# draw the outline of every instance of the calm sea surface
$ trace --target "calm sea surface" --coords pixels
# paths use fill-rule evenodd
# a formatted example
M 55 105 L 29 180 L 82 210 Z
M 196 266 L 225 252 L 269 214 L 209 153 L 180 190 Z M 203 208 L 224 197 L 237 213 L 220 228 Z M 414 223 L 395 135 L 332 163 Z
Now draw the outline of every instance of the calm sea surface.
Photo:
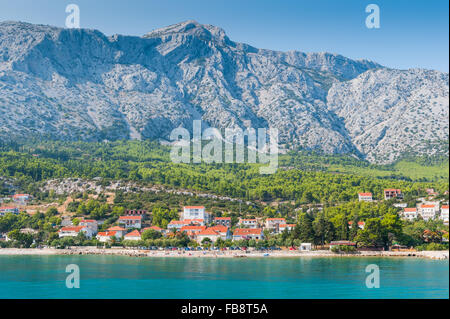
M 139 258 L 116 256 L 94 256 L 0 256 L 0 298 L 449 298 L 449 262 L 445 261 L 405 258 L 278 258 L 222 258 Z M 65 283 L 68 275 L 65 271 L 68 264 L 77 264 L 80 270 L 80 289 L 67 289 Z M 365 284 L 367 274 L 364 269 L 370 264 L 377 264 L 380 270 L 380 288 L 368 289 Z

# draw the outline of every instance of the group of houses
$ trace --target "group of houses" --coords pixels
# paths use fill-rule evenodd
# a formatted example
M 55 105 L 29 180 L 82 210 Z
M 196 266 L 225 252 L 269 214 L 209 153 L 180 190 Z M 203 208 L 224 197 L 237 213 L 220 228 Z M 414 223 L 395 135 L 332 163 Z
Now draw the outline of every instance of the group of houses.
M 179 220 L 173 220 L 167 225 L 167 229 L 163 229 L 157 226 L 142 227 L 150 223 L 144 220 L 147 214 L 145 210 L 129 210 L 119 217 L 116 225 L 109 228 L 104 231 L 98 232 L 99 221 L 87 219 L 80 220 L 77 225 L 68 225 L 61 228 L 58 233 L 60 238 L 65 237 L 76 237 L 81 232 L 89 239 L 95 237 L 101 242 L 108 242 L 114 239 L 121 240 L 140 240 L 143 232 L 150 229 L 161 233 L 166 236 L 178 232 L 184 233 L 192 240 L 202 243 L 207 239 L 211 242 L 215 243 L 218 239 L 227 240 L 259 240 L 264 238 L 264 230 L 268 230 L 271 234 L 277 234 L 287 230 L 292 230 L 296 224 L 287 224 L 285 218 L 250 219 L 240 218 L 237 227 L 232 231 L 232 227 L 231 217 L 213 217 L 212 214 L 206 211 L 204 206 L 185 206 L 180 216 Z
M 383 193 L 384 199 L 384 200 L 397 199 L 403 199 L 403 195 L 401 190 L 399 189 L 384 189 Z M 371 192 L 361 192 L 363 193 L 358 193 L 358 197 L 359 201 L 363 201 L 370 202 L 374 201 L 373 196 Z
M 186 233 L 191 239 L 200 243 L 207 238 L 212 242 L 216 242 L 219 238 L 223 240 L 234 240 L 251 239 L 258 240 L 264 238 L 264 234 L 263 229 L 256 219 L 240 219 L 238 227 L 231 233 L 231 217 L 213 217 L 210 213 L 206 211 L 204 206 L 185 206 L 179 220 L 172 220 L 167 227 L 169 231 L 177 231 Z M 272 227 L 279 231 L 279 224 L 286 228 L 286 221 L 280 218 L 277 223 L 276 220 L 273 224 L 270 218 L 265 221 Z
M 0 202 L 0 203 L 4 203 L 5 206 L 0 206 L 0 216 L 3 216 L 8 213 L 17 214 L 20 212 L 18 207 L 10 205 L 10 204 L 21 205 L 26 205 L 33 197 L 29 194 L 16 194 L 9 197 L 5 198 L 3 198 Z
M 413 221 L 420 217 L 425 221 L 437 219 L 441 219 L 445 225 L 449 225 L 449 204 L 444 205 L 440 205 L 440 202 L 436 201 L 437 202 L 428 202 L 419 204 L 415 207 L 405 207 L 401 213 L 401 217 L 405 220 Z
M 439 194 L 432 189 L 426 189 L 428 197 L 419 199 L 421 203 L 417 204 L 416 207 L 407 207 L 407 203 L 398 203 L 393 205 L 402 209 L 400 215 L 402 219 L 412 221 L 420 217 L 425 221 L 437 219 L 441 219 L 447 226 L 449 222 L 449 207 L 448 203 L 441 203 L 441 201 L 429 201 Z M 400 189 L 384 189 L 384 200 L 395 199 L 403 199 L 403 195 Z M 368 192 L 358 194 L 359 201 L 373 202 L 372 193 Z

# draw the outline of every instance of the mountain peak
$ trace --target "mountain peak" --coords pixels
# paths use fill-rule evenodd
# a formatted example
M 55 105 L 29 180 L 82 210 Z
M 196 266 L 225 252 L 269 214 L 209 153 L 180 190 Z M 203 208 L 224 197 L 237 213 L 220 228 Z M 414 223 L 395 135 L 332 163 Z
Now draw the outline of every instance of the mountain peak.
M 194 36 L 202 39 L 211 41 L 213 40 L 222 42 L 229 40 L 225 32 L 222 28 L 213 25 L 201 24 L 194 20 L 188 20 L 182 22 L 165 27 L 154 30 L 148 33 L 143 36 L 145 38 L 160 38 L 170 36 Z

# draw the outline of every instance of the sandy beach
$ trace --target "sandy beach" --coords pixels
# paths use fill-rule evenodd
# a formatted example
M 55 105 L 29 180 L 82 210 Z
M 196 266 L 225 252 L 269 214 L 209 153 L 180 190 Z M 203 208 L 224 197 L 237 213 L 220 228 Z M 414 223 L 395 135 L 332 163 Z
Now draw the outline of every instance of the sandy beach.
M 198 258 L 250 258 L 255 257 L 274 258 L 297 257 L 370 257 L 410 257 L 436 259 L 449 259 L 449 251 L 422 251 L 418 252 L 410 251 L 365 251 L 349 254 L 337 254 L 327 250 L 309 251 L 305 252 L 284 250 L 271 252 L 251 251 L 181 251 L 147 250 L 116 248 L 105 249 L 93 247 L 74 247 L 65 249 L 43 248 L 6 248 L 0 249 L 0 255 L 117 255 L 135 257 L 175 257 Z

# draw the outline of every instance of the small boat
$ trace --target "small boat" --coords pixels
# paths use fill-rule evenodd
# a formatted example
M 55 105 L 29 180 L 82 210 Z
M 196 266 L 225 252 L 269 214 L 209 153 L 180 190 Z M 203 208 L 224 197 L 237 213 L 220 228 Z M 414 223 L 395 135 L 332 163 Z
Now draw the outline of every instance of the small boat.
M 265 257 L 270 256 L 268 253 L 265 253 L 263 256 Z

